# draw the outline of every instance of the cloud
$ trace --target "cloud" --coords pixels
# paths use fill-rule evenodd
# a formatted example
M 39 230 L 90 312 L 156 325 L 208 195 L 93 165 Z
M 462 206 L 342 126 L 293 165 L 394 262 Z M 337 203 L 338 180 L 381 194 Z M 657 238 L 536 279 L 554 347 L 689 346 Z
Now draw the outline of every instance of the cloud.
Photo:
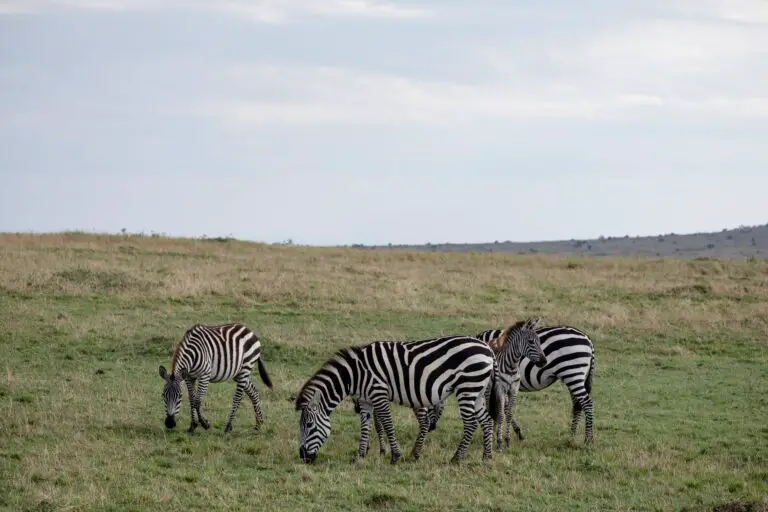
M 768 3 L 764 0 L 688 0 L 683 2 L 678 1 L 677 6 L 680 11 L 686 15 L 696 17 L 710 17 L 725 22 L 751 25 L 756 24 L 768 24 Z
M 608 118 L 633 118 L 658 115 L 696 115 L 750 117 L 768 117 L 768 95 L 756 89 L 747 95 L 735 94 L 720 83 L 708 88 L 697 84 L 697 74 L 678 76 L 679 68 L 688 62 L 692 70 L 698 69 L 698 53 L 687 55 L 685 51 L 644 62 L 639 57 L 634 59 L 635 67 L 621 63 L 623 53 L 613 48 L 597 59 L 593 48 L 585 50 L 580 69 L 568 81 L 542 81 L 532 77 L 516 81 L 494 80 L 470 84 L 324 66 L 263 66 L 239 67 L 229 71 L 239 84 L 249 84 L 253 91 L 248 97 L 206 100 L 194 109 L 194 114 L 212 118 L 232 126 L 254 125 L 385 124 L 427 124 L 466 123 L 487 120 L 518 120 L 536 118 L 568 118 L 585 119 Z M 646 48 L 629 45 L 626 54 L 642 55 Z M 667 78 L 660 74 L 667 65 L 669 70 Z M 647 80 L 647 73 L 656 73 L 654 80 Z M 281 98 L 274 99 L 276 90 L 281 90 Z
M 372 18 L 381 19 L 409 19 L 426 17 L 431 13 L 427 8 L 401 6 L 395 3 L 377 0 L 264 0 L 259 2 L 242 0 L 57 0 L 1 0 L 0 5 L 0 14 L 39 13 L 63 9 L 106 10 L 115 11 L 157 9 L 180 9 L 212 12 L 243 17 L 265 23 L 281 23 L 295 17 L 307 16 Z

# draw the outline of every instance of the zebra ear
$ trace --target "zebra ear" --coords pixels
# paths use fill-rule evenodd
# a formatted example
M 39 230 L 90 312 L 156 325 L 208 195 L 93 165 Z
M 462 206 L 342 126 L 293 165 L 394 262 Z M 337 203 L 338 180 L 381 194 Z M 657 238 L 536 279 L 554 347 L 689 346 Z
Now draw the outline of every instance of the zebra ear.
M 532 317 L 527 320 L 526 323 L 526 327 L 533 330 L 537 329 L 542 326 L 542 321 L 541 317 L 535 316 L 537 317 Z
M 168 375 L 167 371 L 165 367 L 161 365 L 159 368 L 159 375 L 166 381 L 168 381 Z

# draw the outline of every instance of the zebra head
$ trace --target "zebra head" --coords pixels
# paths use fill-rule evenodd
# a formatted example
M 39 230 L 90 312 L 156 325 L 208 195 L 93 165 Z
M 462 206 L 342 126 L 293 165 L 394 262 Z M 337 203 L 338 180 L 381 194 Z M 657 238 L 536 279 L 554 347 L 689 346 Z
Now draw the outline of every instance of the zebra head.
M 541 320 L 537 316 L 526 320 L 518 322 L 507 329 L 502 335 L 505 340 L 505 349 L 511 351 L 512 361 L 517 364 L 524 357 L 528 359 L 539 367 L 544 367 L 548 361 L 541 348 L 539 337 L 535 330 L 541 325 Z
M 160 377 L 166 382 L 162 393 L 166 411 L 165 426 L 169 429 L 173 429 L 176 424 L 176 416 L 180 411 L 182 399 L 182 392 L 181 383 L 186 377 L 186 370 L 182 370 L 180 377 L 173 373 L 169 374 L 164 366 L 160 366 L 159 371 Z
M 314 390 L 313 394 L 302 393 L 297 397 L 295 408 L 301 411 L 299 423 L 299 456 L 302 461 L 309 464 L 313 463 L 321 447 L 330 436 L 331 431 L 330 414 L 328 410 L 322 403 L 320 390 Z

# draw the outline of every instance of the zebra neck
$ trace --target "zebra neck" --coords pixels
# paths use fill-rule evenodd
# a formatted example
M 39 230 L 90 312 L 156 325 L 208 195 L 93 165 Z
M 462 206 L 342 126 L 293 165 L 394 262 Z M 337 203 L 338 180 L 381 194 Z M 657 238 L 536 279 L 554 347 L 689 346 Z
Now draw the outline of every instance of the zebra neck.
M 330 413 L 335 410 L 349 393 L 349 390 L 344 390 L 340 395 L 332 390 L 324 388 L 317 388 L 313 397 L 309 401 L 315 400 L 326 410 Z
M 502 353 L 498 363 L 500 370 L 506 373 L 518 369 L 522 357 L 521 353 L 520 355 L 516 354 L 514 350 L 508 349 Z

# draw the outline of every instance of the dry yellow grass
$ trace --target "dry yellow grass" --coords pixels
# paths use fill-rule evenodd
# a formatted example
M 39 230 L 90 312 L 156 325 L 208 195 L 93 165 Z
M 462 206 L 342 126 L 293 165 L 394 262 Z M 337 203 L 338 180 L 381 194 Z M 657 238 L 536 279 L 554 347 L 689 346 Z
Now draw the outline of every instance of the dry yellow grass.
M 244 304 L 295 304 L 307 309 L 320 304 L 323 309 L 349 313 L 371 311 L 416 312 L 426 314 L 485 315 L 489 325 L 501 325 L 526 314 L 539 314 L 549 322 L 568 323 L 599 331 L 603 329 L 658 330 L 669 328 L 700 332 L 723 327 L 768 330 L 768 264 L 764 262 L 723 262 L 715 260 L 607 259 L 509 255 L 494 253 L 464 254 L 426 253 L 335 248 L 285 247 L 235 241 L 223 242 L 138 236 L 89 235 L 79 233 L 42 235 L 0 234 L 0 289 L 17 292 L 44 291 L 81 296 L 107 294 L 123 298 L 225 296 Z
M 456 510 L 700 510 L 731 500 L 762 501 L 768 493 L 764 418 L 768 409 L 765 347 L 768 329 L 768 263 L 754 262 L 566 258 L 540 255 L 441 253 L 271 246 L 244 242 L 73 234 L 0 234 L 0 351 L 4 356 L 0 384 L 0 507 L 21 510 L 297 510 L 361 509 Z M 470 333 L 503 326 L 534 313 L 548 324 L 567 323 L 586 330 L 595 341 L 597 360 L 595 387 L 597 445 L 589 449 L 566 442 L 570 408 L 563 385 L 521 397 L 517 416 L 529 436 L 487 465 L 479 463 L 480 439 L 474 440 L 467 464 L 457 469 L 447 466 L 461 431 L 458 413 L 450 403 L 438 429 L 428 437 L 423 461 L 394 467 L 374 456 L 354 468 L 348 462 L 357 445 L 359 421 L 347 401 L 333 414 L 333 434 L 315 467 L 304 467 L 297 459 L 297 417 L 289 399 L 337 347 L 373 340 Z M 172 348 L 192 322 L 244 321 L 262 337 L 265 362 L 275 387 L 262 393 L 266 424 L 261 434 L 251 433 L 252 413 L 242 405 L 232 435 L 222 435 L 234 384 L 212 385 L 205 400 L 214 428 L 194 436 L 164 430 L 158 364 L 168 365 Z M 417 430 L 412 410 L 392 408 L 402 446 L 410 446 Z M 186 396 L 181 421 L 188 420 Z

